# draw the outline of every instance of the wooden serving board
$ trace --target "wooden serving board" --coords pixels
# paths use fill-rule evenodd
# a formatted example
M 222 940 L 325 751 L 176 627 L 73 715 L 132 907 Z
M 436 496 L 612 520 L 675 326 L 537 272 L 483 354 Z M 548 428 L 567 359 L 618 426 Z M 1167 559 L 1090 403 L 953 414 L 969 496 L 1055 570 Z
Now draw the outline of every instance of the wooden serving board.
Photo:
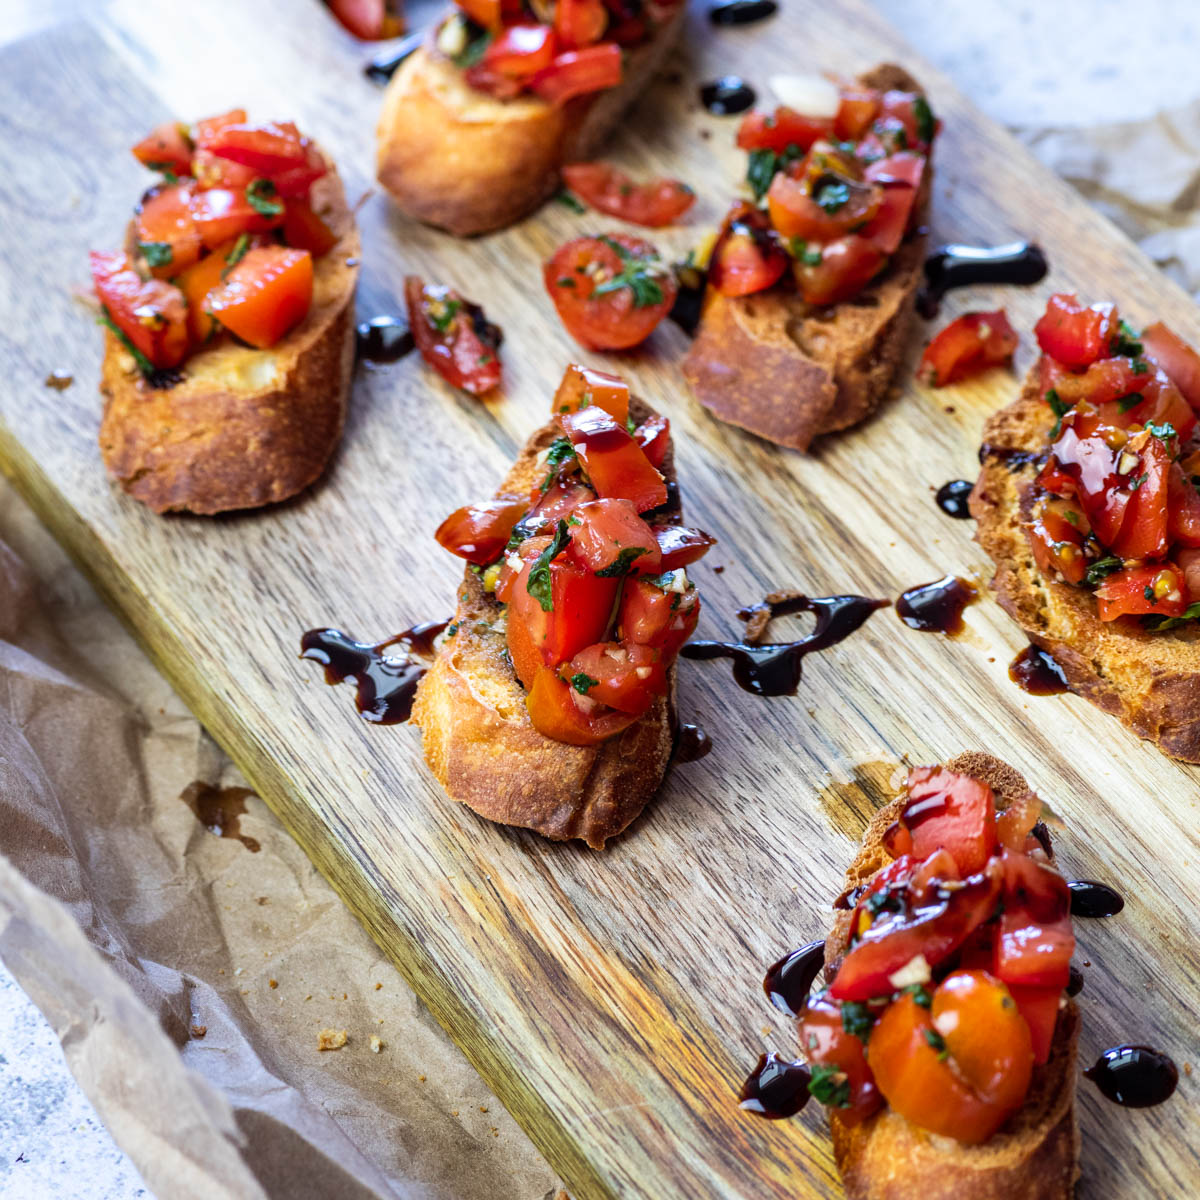
M 981 423 L 1018 388 L 1007 371 L 935 394 L 912 384 L 869 424 L 800 457 L 716 423 L 689 398 L 677 368 L 686 339 L 665 325 L 644 351 L 617 358 L 583 354 L 562 331 L 540 283 L 540 262 L 568 236 L 617 223 L 552 205 L 511 232 L 464 243 L 410 224 L 375 193 L 360 208 L 365 253 L 359 315 L 396 311 L 406 270 L 458 286 L 504 325 L 505 399 L 486 405 L 448 390 L 416 359 L 358 373 L 345 441 L 325 482 L 297 501 L 257 515 L 212 520 L 155 518 L 108 484 L 97 453 L 99 333 L 71 290 L 86 282 L 86 249 L 114 244 L 146 179 L 127 149 L 153 122 L 244 105 L 257 115 L 292 116 L 336 155 L 352 193 L 370 187 L 379 90 L 360 73 L 366 55 L 315 2 L 218 0 L 182 9 L 123 0 L 15 46 L 0 57 L 0 458 L 13 478 L 566 1180 L 576 1198 L 839 1195 L 825 1121 L 817 1104 L 796 1120 L 769 1123 L 738 1111 L 735 1091 L 763 1048 L 795 1053 L 794 1031 L 768 1007 L 759 987 L 765 966 L 798 943 L 824 934 L 831 900 L 871 811 L 887 797 L 896 760 L 938 761 L 970 747 L 991 750 L 1020 768 L 1066 822 L 1058 853 L 1068 873 L 1116 882 L 1129 901 L 1119 918 L 1077 926 L 1084 971 L 1082 1061 L 1122 1039 L 1152 1043 L 1188 1063 L 1200 1018 L 1198 780 L 1078 698 L 1030 699 L 1007 680 L 1006 665 L 1024 641 L 991 600 L 970 609 L 964 638 L 910 632 L 886 609 L 843 645 L 809 659 L 799 696 L 765 701 L 738 690 L 723 663 L 681 663 L 680 713 L 710 731 L 716 752 L 673 770 L 649 812 L 603 855 L 488 825 L 446 798 L 424 767 L 415 730 L 369 727 L 296 651 L 304 628 L 335 623 L 366 639 L 449 612 L 460 567 L 431 540 L 439 519 L 458 504 L 489 494 L 526 435 L 543 420 L 563 365 L 576 358 L 620 371 L 672 419 L 687 517 L 722 543 L 695 572 L 705 601 L 700 636 L 736 637 L 735 609 L 775 587 L 888 596 L 946 573 L 989 573 L 969 523 L 947 519 L 932 502 L 938 484 L 974 473 Z M 1035 234 L 1053 267 L 1038 289 L 977 289 L 954 297 L 944 311 L 1005 305 L 1025 340 L 1017 367 L 1031 360 L 1028 331 L 1053 288 L 1118 300 L 1136 322 L 1162 316 L 1185 337 L 1200 341 L 1198 312 L 1122 236 L 923 64 L 862 0 L 788 0 L 777 19 L 741 30 L 714 30 L 694 11 L 685 47 L 614 141 L 611 156 L 641 174 L 666 172 L 690 181 L 702 197 L 687 225 L 657 238 L 665 253 L 683 249 L 722 214 L 744 166 L 732 143 L 735 122 L 700 110 L 695 84 L 734 71 L 762 86 L 773 72 L 828 68 L 851 75 L 883 59 L 899 59 L 925 80 L 945 130 L 937 150 L 934 238 L 994 242 Z M 1183 1195 L 1200 1179 L 1194 1082 L 1184 1075 L 1175 1099 L 1155 1110 L 1123 1111 L 1080 1080 L 1084 1196 Z M 76 378 L 62 394 L 42 385 L 52 369 Z

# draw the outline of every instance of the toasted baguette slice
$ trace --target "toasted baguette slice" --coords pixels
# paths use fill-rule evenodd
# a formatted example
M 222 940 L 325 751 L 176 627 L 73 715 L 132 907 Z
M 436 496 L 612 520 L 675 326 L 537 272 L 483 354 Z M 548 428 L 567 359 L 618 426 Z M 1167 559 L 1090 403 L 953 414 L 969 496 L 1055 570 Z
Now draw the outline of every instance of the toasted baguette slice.
M 406 215 L 464 237 L 501 229 L 530 213 L 554 192 L 562 165 L 590 158 L 662 64 L 678 37 L 686 5 L 680 4 L 650 40 L 626 54 L 623 80 L 617 87 L 554 106 L 531 94 L 502 102 L 467 85 L 459 68 L 437 50 L 434 37 L 407 59 L 389 82 L 377 131 L 377 177 Z
M 673 748 L 675 669 L 670 667 L 668 693 L 622 734 L 594 748 L 568 745 L 546 737 L 534 729 L 526 708 L 526 693 L 508 661 L 503 607 L 482 585 L 479 575 L 467 568 L 458 596 L 455 636 L 444 641 L 418 689 L 411 720 L 422 729 L 425 759 L 450 796 L 493 822 L 529 828 L 552 840 L 580 839 L 599 850 L 640 814 L 661 783 Z M 538 457 L 562 432 L 553 420 L 533 435 L 496 494 L 526 495 L 546 473 Z M 639 424 L 653 414 L 650 407 L 631 397 L 630 416 Z M 669 484 L 674 478 L 673 453 L 670 449 L 661 469 Z M 678 510 L 661 520 L 678 524 Z
M 203 514 L 256 507 L 289 498 L 320 477 L 341 437 L 355 356 L 354 297 L 360 252 L 359 235 L 339 177 L 332 169 L 313 185 L 311 204 L 338 238 L 336 246 L 314 262 L 313 304 L 305 320 L 270 350 L 259 350 L 237 344 L 227 336 L 186 360 L 179 383 L 155 388 L 144 379 L 127 351 L 110 331 L 106 331 L 100 390 L 106 401 L 98 440 L 106 467 L 124 490 L 156 512 L 181 511 Z
M 1075 1075 L 1079 1021 L 1076 1003 L 1069 998 L 1060 1010 L 1049 1062 L 1035 1068 L 1026 1105 L 996 1134 L 982 1145 L 972 1146 L 922 1130 L 888 1108 L 856 1126 L 844 1124 L 835 1109 L 830 1111 L 835 1157 L 849 1200 L 1064 1200 L 1072 1196 L 1078 1175 L 1079 1139 L 1075 1109 Z M 899 816 L 906 800 L 903 796 L 876 813 L 865 834 L 862 848 L 846 874 L 847 889 L 863 884 L 893 860 L 882 844 L 886 830 Z M 1001 805 L 1029 792 L 1027 783 L 1012 767 L 984 753 L 968 752 L 945 764 L 949 770 L 970 775 L 989 783 Z M 831 982 L 841 962 L 850 932 L 852 911 L 839 909 L 826 945 L 825 979 Z
M 697 399 L 718 418 L 783 446 L 805 451 L 816 437 L 853 426 L 868 417 L 890 393 L 912 331 L 916 295 L 922 274 L 927 238 L 919 227 L 895 253 L 885 272 L 851 301 L 827 308 L 813 307 L 793 292 L 777 288 L 744 297 L 728 297 L 708 288 L 696 337 L 683 363 L 683 371 Z M 884 90 L 921 91 L 919 83 L 898 65 L 884 64 L 859 78 L 863 86 Z M 927 167 L 915 210 L 922 215 L 929 201 L 932 167 Z
M 1034 366 L 1018 399 L 989 418 L 984 428 L 981 473 L 969 500 L 971 515 L 977 520 L 977 540 L 997 565 L 991 585 L 1002 608 L 1060 664 L 1072 690 L 1123 721 L 1141 737 L 1154 741 L 1167 756 L 1189 762 L 1200 762 L 1200 631 L 1190 626 L 1158 633 L 1143 628 L 1135 618 L 1100 621 L 1092 592 L 1042 575 L 1035 561 L 1023 526 L 1031 519 L 1038 463 L 1005 457 L 1004 451 L 1015 450 L 1041 454 L 1047 447 L 1051 416 L 1041 397 Z

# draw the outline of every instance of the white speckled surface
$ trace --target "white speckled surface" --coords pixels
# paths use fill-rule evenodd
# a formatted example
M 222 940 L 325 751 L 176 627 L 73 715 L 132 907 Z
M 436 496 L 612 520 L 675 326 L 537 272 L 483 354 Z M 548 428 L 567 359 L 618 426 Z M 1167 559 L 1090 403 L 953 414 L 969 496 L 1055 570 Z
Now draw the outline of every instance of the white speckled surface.
M 874 0 L 877 6 L 927 58 L 936 64 L 993 117 L 1012 127 L 1067 126 L 1143 118 L 1161 108 L 1182 105 L 1200 97 L 1200 74 L 1194 68 L 1200 45 L 1200 7 L 1185 0 L 1143 0 L 1133 7 L 1125 0 L 1060 0 L 1055 4 L 985 0 Z M 116 1147 L 65 1067 L 55 1034 L 0 964 L 0 1195 L 21 1200 L 128 1200 L 149 1195 L 132 1164 Z M 76 4 L 53 0 L 35 5 L 24 0 L 0 0 L 0 42 L 76 9 Z

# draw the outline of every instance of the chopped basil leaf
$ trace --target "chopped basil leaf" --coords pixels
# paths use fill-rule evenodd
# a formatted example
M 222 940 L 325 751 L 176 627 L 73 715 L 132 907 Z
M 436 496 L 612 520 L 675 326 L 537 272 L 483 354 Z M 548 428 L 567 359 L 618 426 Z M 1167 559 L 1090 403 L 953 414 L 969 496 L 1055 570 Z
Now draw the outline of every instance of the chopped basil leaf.
M 1157 631 L 1161 631 L 1177 627 L 1189 621 L 1200 619 L 1200 603 L 1196 603 L 1189 606 L 1184 613 L 1176 617 L 1157 618 L 1152 616 L 1145 617 L 1143 622 L 1147 628 Z
M 644 581 L 653 585 L 664 591 L 671 590 L 673 586 L 677 572 L 674 570 L 657 575 L 642 577 Z
M 566 288 L 573 288 L 576 286 L 576 282 L 571 276 L 561 276 L 556 281 L 556 286 Z
M 1118 331 L 1110 340 L 1110 353 L 1115 356 L 1123 356 L 1137 359 L 1144 351 L 1143 345 L 1134 331 L 1123 319 L 1118 322 Z
M 144 376 L 151 377 L 156 371 L 155 365 L 140 351 L 136 348 L 128 336 L 113 320 L 106 309 L 102 307 L 98 321 L 109 329 L 117 338 L 133 358 L 138 368 Z
M 1147 422 L 1145 428 L 1152 436 L 1165 442 L 1177 437 L 1177 432 L 1171 423 L 1165 422 L 1161 424 L 1157 424 L 1152 422 Z
M 819 244 L 810 246 L 806 241 L 794 236 L 790 241 L 789 246 L 792 256 L 805 265 L 816 266 L 821 263 L 823 256 L 822 248 Z
M 562 187 L 556 194 L 554 198 L 556 202 L 574 212 L 582 214 L 587 210 L 582 202 L 566 187 Z
M 664 302 L 664 294 L 660 284 L 654 273 L 656 259 L 630 260 L 631 256 L 627 256 L 628 265 L 622 272 L 594 288 L 592 296 L 600 296 L 627 287 L 632 291 L 634 307 L 638 308 L 650 306 Z
M 559 519 L 552 543 L 545 548 L 533 564 L 527 580 L 527 592 L 536 599 L 544 612 L 553 612 L 552 578 L 550 568 L 551 561 L 567 546 L 569 535 L 565 521 Z
M 835 1064 L 817 1063 L 811 1066 L 811 1078 L 808 1085 L 809 1093 L 820 1102 L 831 1107 L 846 1108 L 850 1106 L 850 1087 L 848 1075 Z
M 613 238 L 606 235 L 600 235 L 597 239 L 615 252 L 622 261 L 627 262 L 633 260 L 633 255 L 631 251 Z
M 282 215 L 284 211 L 284 205 L 278 198 L 274 183 L 264 178 L 255 178 L 246 188 L 246 198 L 251 207 L 259 214 L 266 217 L 274 217 Z
M 1130 485 L 1130 492 L 1136 492 L 1145 483 L 1148 478 L 1148 473 L 1143 473 L 1132 481 Z
M 1134 392 L 1118 400 L 1118 408 L 1121 413 L 1126 413 L 1134 407 L 1143 402 L 1145 398 L 1143 394 L 1139 392 Z
M 220 279 L 225 280 L 234 267 L 238 264 L 245 255 L 249 247 L 249 234 L 242 232 L 226 257 L 226 264 L 220 274 Z
M 494 38 L 494 34 L 488 29 L 472 20 L 460 17 L 465 26 L 466 42 L 462 50 L 451 58 L 457 67 L 465 69 L 475 66 L 480 62 Z
M 835 214 L 849 201 L 850 193 L 847 183 L 830 181 L 823 184 L 816 192 L 813 198 L 818 206 L 827 213 Z
M 778 157 L 775 151 L 768 148 L 761 148 L 750 151 L 747 168 L 746 181 L 757 201 L 761 201 L 770 186 L 778 167 Z
M 435 300 L 427 305 L 427 314 L 431 323 L 441 333 L 448 333 L 456 315 L 462 307 L 462 300 L 455 298 L 440 300 Z
M 923 1031 L 923 1035 L 929 1046 L 937 1052 L 940 1060 L 945 1058 L 948 1053 L 945 1041 L 941 1034 L 934 1029 L 926 1027 Z
M 1071 405 L 1061 399 L 1055 389 L 1048 389 L 1045 394 L 1046 401 L 1057 419 L 1050 433 L 1050 440 L 1056 440 L 1061 431 L 1062 419 L 1066 413 L 1070 411 Z
M 1074 526 L 1078 526 L 1080 517 L 1078 513 L 1070 510 L 1066 510 L 1062 514 L 1068 522 Z
M 1115 556 L 1110 555 L 1096 561 L 1089 566 L 1085 574 L 1085 582 L 1093 586 L 1099 584 L 1105 577 L 1122 568 L 1123 564 L 1121 559 Z
M 572 676 L 570 681 L 575 690 L 581 694 L 586 695 L 592 687 L 596 687 L 600 681 L 583 673 L 577 673 Z
M 930 992 L 924 984 L 912 984 L 904 989 L 904 993 L 911 995 L 917 1004 L 927 1009 L 931 1007 L 932 997 Z
M 919 140 L 926 143 L 932 143 L 936 130 L 936 120 L 926 97 L 922 94 L 917 94 L 914 99 L 912 105 L 913 114 L 916 122 L 916 131 Z
M 157 267 L 169 265 L 173 260 L 173 251 L 169 242 L 138 242 L 138 249 L 150 267 Z
M 1135 374 L 1140 375 L 1150 374 L 1150 365 L 1143 359 L 1135 357 L 1131 363 L 1131 367 Z
M 622 577 L 629 573 L 633 560 L 647 552 L 645 547 L 628 547 L 621 549 L 616 559 L 606 567 L 595 572 L 597 577 Z
M 841 1017 L 843 1029 L 848 1033 L 866 1043 L 874 1023 L 874 1017 L 866 1004 L 857 1002 L 844 1002 L 841 1006 Z
M 1153 587 L 1149 585 L 1146 585 L 1143 590 L 1144 599 L 1153 604 L 1157 603 Z

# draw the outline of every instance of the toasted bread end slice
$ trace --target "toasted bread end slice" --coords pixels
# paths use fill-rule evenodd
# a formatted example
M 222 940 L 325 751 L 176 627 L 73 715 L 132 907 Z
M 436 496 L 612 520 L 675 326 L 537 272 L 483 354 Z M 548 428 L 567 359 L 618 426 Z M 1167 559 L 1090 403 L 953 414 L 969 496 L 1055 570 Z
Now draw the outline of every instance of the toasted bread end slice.
M 333 169 L 313 186 L 312 205 L 338 237 L 337 245 L 314 263 L 313 301 L 306 319 L 270 350 L 256 350 L 223 337 L 211 348 L 198 351 L 183 364 L 180 381 L 169 387 L 154 388 L 143 378 L 127 351 L 110 331 L 106 331 L 100 390 L 105 400 L 99 440 L 103 460 L 111 475 L 126 492 L 158 513 L 181 511 L 205 515 L 266 505 L 295 495 L 321 476 L 340 439 L 348 401 L 355 352 L 354 297 L 360 253 L 359 236 L 339 178 Z
M 1156 743 L 1166 755 L 1187 762 L 1200 762 L 1200 629 L 1187 626 L 1159 633 L 1145 629 L 1135 617 L 1101 622 L 1092 592 L 1043 575 L 1034 560 L 1024 527 L 1031 517 L 1038 464 L 1011 458 L 1006 451 L 1026 451 L 1035 456 L 1045 450 L 1052 417 L 1041 397 L 1035 365 L 1018 399 L 993 415 L 984 426 L 980 475 L 970 498 L 970 512 L 977 522 L 976 538 L 997 566 L 991 585 L 1000 604 L 1034 642 L 1058 661 L 1073 691 L 1119 719 L 1140 736 Z
M 891 394 L 912 332 L 916 298 L 926 252 L 927 236 L 917 231 L 903 243 L 882 275 L 850 302 L 818 309 L 791 292 L 775 289 L 743 297 L 726 297 L 708 288 L 697 334 L 682 366 L 695 397 L 718 418 L 778 444 L 804 452 L 816 437 L 863 422 Z M 860 78 L 862 85 L 883 90 L 922 90 L 916 80 L 897 64 L 882 64 Z M 926 171 L 916 210 L 923 212 L 928 205 L 932 169 Z
M 1036 1067 L 1026 1103 L 988 1142 L 973 1147 L 920 1129 L 888 1108 L 856 1126 L 848 1125 L 830 1110 L 835 1156 L 849 1200 L 1068 1200 L 1078 1176 L 1079 1138 L 1075 1109 L 1075 1080 L 1079 1018 L 1076 1003 L 1069 998 L 1060 1010 L 1050 1057 L 1046 1064 Z M 846 873 L 847 889 L 863 884 L 892 860 L 882 842 L 887 829 L 899 816 L 906 799 L 902 796 L 877 812 L 868 826 L 860 852 Z M 1001 806 L 1010 803 L 1031 790 L 1018 772 L 1000 760 L 981 752 L 966 752 L 946 764 L 948 769 L 973 776 L 990 784 Z M 852 912 L 839 909 L 826 946 L 826 979 L 835 975 L 848 938 Z
M 677 40 L 686 6 L 682 4 L 651 40 L 626 54 L 623 80 L 617 87 L 555 106 L 531 94 L 502 102 L 467 85 L 462 70 L 438 52 L 431 41 L 411 54 L 389 82 L 377 130 L 376 176 L 406 215 L 461 237 L 503 229 L 536 209 L 557 188 L 562 165 L 590 158 L 662 64 Z
M 639 815 L 661 784 L 672 753 L 674 741 L 674 666 L 670 671 L 668 693 L 622 734 L 596 747 L 571 746 L 543 736 L 533 727 L 525 704 L 526 694 L 508 661 L 503 608 L 483 587 L 479 575 L 467 568 L 458 593 L 454 635 L 441 643 L 431 668 L 419 685 L 411 721 L 421 728 L 426 762 L 450 796 L 491 821 L 530 829 L 552 840 L 580 839 L 599 850 Z M 496 494 L 526 495 L 546 472 L 538 457 L 562 431 L 553 420 L 532 436 Z M 653 414 L 648 406 L 633 397 L 629 413 L 638 424 Z M 669 482 L 673 477 L 673 455 L 669 452 L 662 470 Z

